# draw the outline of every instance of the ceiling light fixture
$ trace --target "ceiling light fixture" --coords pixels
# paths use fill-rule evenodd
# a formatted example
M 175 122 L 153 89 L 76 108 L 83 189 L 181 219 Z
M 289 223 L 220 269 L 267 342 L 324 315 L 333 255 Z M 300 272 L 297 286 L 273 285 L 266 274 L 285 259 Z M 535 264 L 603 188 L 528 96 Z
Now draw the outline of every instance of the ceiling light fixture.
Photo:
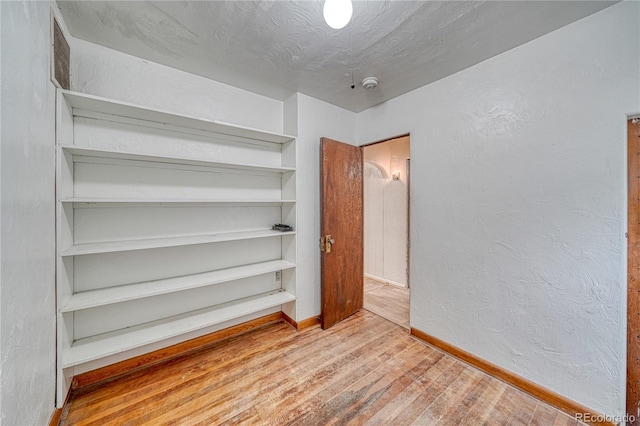
M 367 77 L 362 80 L 362 85 L 364 89 L 369 90 L 375 89 L 378 86 L 379 82 L 377 78 L 372 76 L 368 77 Z
M 323 9 L 323 15 L 326 22 L 332 29 L 342 29 L 348 24 L 351 19 L 353 11 L 353 8 L 351 0 L 326 0 Z

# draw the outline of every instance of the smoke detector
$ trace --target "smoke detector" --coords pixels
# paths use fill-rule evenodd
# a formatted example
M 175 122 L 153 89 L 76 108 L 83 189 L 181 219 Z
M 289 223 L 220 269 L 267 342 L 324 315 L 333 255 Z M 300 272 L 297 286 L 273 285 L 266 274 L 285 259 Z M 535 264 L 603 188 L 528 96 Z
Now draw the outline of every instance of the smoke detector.
M 376 77 L 370 76 L 372 77 L 367 77 L 362 80 L 362 85 L 364 89 L 369 90 L 376 88 L 378 85 L 378 80 Z

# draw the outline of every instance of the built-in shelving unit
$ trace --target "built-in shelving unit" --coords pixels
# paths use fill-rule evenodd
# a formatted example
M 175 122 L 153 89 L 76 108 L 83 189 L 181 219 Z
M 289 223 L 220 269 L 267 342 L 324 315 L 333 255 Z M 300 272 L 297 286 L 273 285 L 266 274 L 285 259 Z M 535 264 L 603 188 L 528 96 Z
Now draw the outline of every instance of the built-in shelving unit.
M 57 204 L 58 407 L 62 404 L 74 375 L 280 310 L 292 315 L 295 298 L 296 240 L 295 137 L 187 116 L 59 89 L 57 109 Z M 289 223 L 295 231 L 283 232 L 270 230 L 273 223 Z

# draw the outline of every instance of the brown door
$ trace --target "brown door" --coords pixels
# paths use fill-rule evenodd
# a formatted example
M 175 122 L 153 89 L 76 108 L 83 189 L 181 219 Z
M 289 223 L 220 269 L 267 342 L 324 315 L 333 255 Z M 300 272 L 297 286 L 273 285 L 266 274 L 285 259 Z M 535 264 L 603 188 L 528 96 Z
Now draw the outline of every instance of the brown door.
M 627 413 L 635 417 L 635 421 L 628 424 L 639 425 L 638 419 L 640 412 L 640 270 L 640 120 L 628 120 L 628 254 L 628 271 L 627 348 L 627 399 L 626 403 Z
M 363 275 L 363 168 L 361 148 L 322 137 L 320 154 L 321 164 L 321 194 L 320 198 L 321 220 L 321 327 L 326 329 L 358 311 L 363 305 Z

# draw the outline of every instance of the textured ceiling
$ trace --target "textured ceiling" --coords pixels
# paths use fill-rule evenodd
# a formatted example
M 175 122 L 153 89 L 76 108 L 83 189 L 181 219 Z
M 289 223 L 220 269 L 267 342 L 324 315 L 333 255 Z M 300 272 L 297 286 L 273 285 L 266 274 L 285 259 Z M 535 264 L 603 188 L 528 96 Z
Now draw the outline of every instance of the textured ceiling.
M 140 57 L 281 100 L 300 92 L 352 111 L 358 112 L 468 67 L 591 14 L 615 2 L 607 1 L 355 1 L 353 20 L 343 30 L 332 30 L 323 22 L 321 1 L 108 1 L 58 1 L 59 5 L 68 28 L 73 36 Z M 359 82 L 370 74 L 381 80 L 378 89 L 365 91 Z M 352 70 L 356 84 L 355 90 L 350 88 Z

